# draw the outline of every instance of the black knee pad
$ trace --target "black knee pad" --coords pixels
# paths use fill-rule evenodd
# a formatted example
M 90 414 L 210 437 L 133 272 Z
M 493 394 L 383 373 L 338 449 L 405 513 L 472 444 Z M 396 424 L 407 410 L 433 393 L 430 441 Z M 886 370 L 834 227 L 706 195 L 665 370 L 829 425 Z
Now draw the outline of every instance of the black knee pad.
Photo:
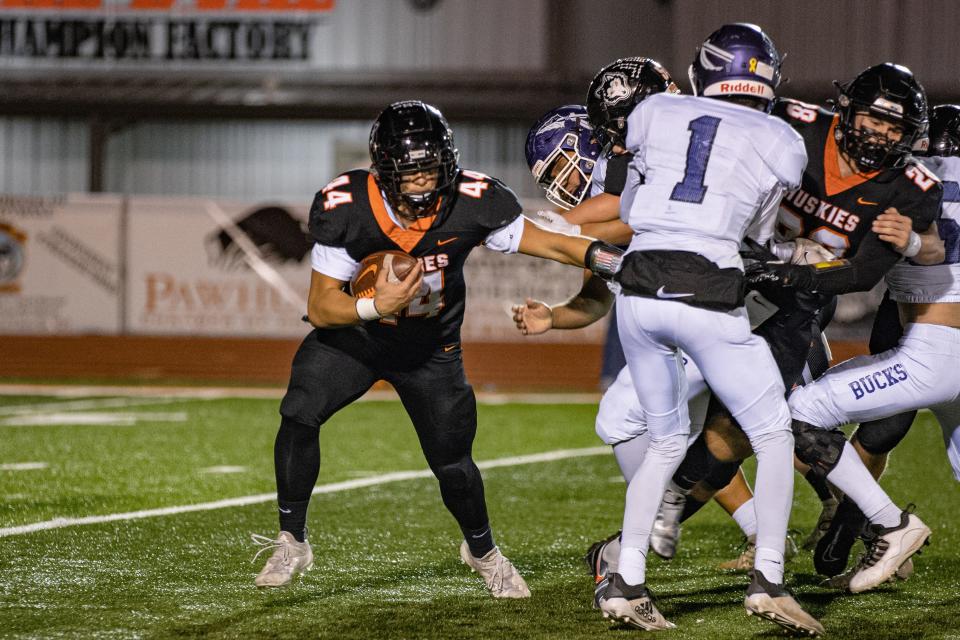
M 435 468 L 434 472 L 440 484 L 444 491 L 450 491 L 459 494 L 468 492 L 473 484 L 479 476 L 479 472 L 475 464 L 471 458 L 467 457 L 452 463 L 441 465 Z
M 795 442 L 795 454 L 799 460 L 811 467 L 811 471 L 816 477 L 824 478 L 837 464 L 843 451 L 846 437 L 840 429 L 822 429 L 801 421 L 794 420 L 792 426 Z
M 888 453 L 894 449 L 907 434 L 916 416 L 916 411 L 911 411 L 879 420 L 862 423 L 851 438 L 859 442 L 863 449 L 872 454 L 879 455 Z
M 726 487 L 736 475 L 743 461 L 722 462 L 716 460 L 709 473 L 704 479 L 704 483 L 715 491 L 719 491 Z

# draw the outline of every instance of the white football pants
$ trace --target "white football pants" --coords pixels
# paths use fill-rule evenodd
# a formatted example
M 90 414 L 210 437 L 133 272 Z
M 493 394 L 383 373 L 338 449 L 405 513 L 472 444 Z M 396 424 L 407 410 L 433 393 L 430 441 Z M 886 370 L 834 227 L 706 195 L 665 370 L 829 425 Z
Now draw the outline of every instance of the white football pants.
M 708 386 L 738 421 L 758 454 L 758 471 L 755 502 L 758 522 L 758 558 L 782 557 L 793 487 L 792 451 L 793 441 L 783 382 L 765 340 L 753 334 L 744 308 L 727 313 L 693 307 L 679 302 L 620 295 L 617 300 L 618 329 L 630 372 L 651 439 L 647 455 L 629 484 L 625 510 L 622 546 L 639 549 L 645 556 L 655 516 L 666 484 L 682 460 L 690 430 L 687 381 L 680 351 L 696 364 Z M 766 578 L 778 583 L 782 580 L 782 564 L 779 576 L 764 570 Z M 621 555 L 621 563 L 634 557 Z
M 879 354 L 855 357 L 831 368 L 815 382 L 794 390 L 790 397 L 789 404 L 793 417 L 818 427 L 831 428 L 851 422 L 861 422 L 879 419 L 914 409 L 930 408 L 940 423 L 949 458 L 955 477 L 960 480 L 960 366 L 960 329 L 931 324 L 910 323 L 905 326 L 903 335 L 897 347 Z

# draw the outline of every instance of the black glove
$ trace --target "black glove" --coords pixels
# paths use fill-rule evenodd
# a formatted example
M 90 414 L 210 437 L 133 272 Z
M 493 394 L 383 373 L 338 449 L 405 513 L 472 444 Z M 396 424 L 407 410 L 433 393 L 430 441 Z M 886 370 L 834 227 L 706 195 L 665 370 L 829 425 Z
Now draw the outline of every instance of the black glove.
M 815 270 L 808 266 L 766 262 L 757 262 L 745 267 L 745 281 L 749 287 L 765 284 L 774 284 L 786 288 L 794 288 L 807 291 L 814 291 L 816 286 Z
M 751 238 L 745 237 L 742 243 L 741 249 L 739 253 L 742 259 L 746 260 L 762 262 L 778 262 L 779 259 L 768 247 L 757 242 Z

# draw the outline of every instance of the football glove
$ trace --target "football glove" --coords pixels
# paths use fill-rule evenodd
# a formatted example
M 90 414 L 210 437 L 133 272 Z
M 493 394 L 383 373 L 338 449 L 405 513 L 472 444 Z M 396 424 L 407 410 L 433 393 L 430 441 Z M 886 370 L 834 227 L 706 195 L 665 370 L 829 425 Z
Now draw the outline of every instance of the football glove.
M 544 228 L 551 231 L 568 235 L 578 236 L 581 235 L 581 227 L 566 221 L 562 215 L 553 211 L 547 210 L 538 210 L 530 216 L 531 221 Z
M 753 287 L 764 284 L 774 284 L 786 288 L 795 288 L 809 291 L 813 291 L 815 286 L 815 271 L 808 266 L 768 262 L 756 262 L 745 267 L 745 281 L 749 287 Z

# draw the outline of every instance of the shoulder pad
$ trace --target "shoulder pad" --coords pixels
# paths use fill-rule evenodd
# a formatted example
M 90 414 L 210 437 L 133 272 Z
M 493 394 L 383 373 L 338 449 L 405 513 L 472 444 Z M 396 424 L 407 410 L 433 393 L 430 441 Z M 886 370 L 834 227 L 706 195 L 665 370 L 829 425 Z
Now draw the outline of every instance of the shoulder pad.
M 482 227 L 492 230 L 500 228 L 510 223 L 518 217 L 522 211 L 522 207 L 515 193 L 498 179 L 475 171 L 461 170 L 457 180 L 457 203 L 474 209 L 472 216 Z
M 316 194 L 309 213 L 309 229 L 316 242 L 329 246 L 343 246 L 348 221 L 357 214 L 357 208 L 368 207 L 367 184 L 370 173 L 365 170 L 354 170 L 342 174 L 334 179 L 319 191 Z

